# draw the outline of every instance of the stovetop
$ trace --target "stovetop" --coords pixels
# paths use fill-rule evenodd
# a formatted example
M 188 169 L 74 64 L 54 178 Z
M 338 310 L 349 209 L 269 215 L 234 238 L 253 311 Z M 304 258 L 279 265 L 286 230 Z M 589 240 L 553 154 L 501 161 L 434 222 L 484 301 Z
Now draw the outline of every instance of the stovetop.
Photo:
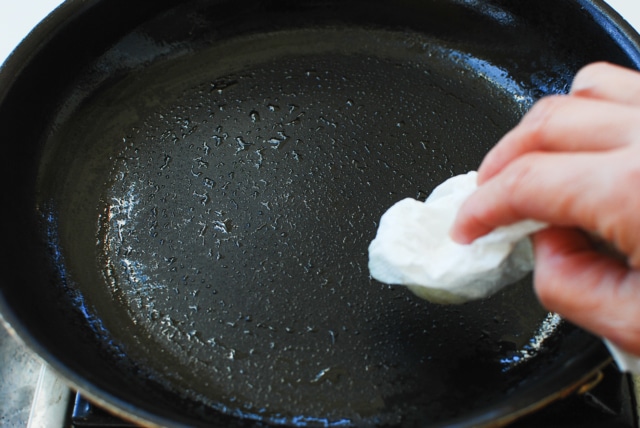
M 10 335 L 4 327 L 0 327 L 0 426 L 36 428 L 45 427 L 121 427 L 132 426 L 95 407 L 67 387 L 52 371 L 27 349 Z M 638 407 L 636 399 L 640 391 L 640 377 L 621 374 L 613 364 L 603 370 L 604 378 L 593 390 L 581 395 L 573 395 L 550 405 L 539 411 L 512 424 L 512 428 L 553 427 L 563 428 L 618 427 L 638 427 Z M 32 0 L 26 1 L 0 0 L 0 26 L 2 33 L 0 40 L 0 63 L 2 63 L 12 50 L 33 27 L 51 11 L 60 4 L 63 0 Z M 615 9 L 635 28 L 640 30 L 640 2 L 636 0 L 608 0 L 609 4 Z

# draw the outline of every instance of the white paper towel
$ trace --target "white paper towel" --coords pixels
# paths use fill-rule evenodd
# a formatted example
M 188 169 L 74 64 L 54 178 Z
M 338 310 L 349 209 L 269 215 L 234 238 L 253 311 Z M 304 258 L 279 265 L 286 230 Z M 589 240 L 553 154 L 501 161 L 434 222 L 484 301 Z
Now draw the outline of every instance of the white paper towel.
M 605 343 L 618 367 L 621 371 L 636 374 L 640 374 L 640 357 L 635 356 L 624 351 L 604 338 L 604 343 Z
M 459 303 L 488 297 L 504 287 L 521 279 L 533 269 L 534 261 L 529 235 L 545 226 L 545 224 L 529 220 L 499 228 L 469 245 L 458 244 L 449 237 L 449 230 L 462 203 L 476 188 L 477 173 L 473 171 L 466 174 L 455 176 L 438 186 L 424 202 L 408 198 L 396 203 L 382 216 L 376 236 L 369 246 L 369 269 L 372 277 L 384 283 L 405 285 L 420 297 L 438 303 Z

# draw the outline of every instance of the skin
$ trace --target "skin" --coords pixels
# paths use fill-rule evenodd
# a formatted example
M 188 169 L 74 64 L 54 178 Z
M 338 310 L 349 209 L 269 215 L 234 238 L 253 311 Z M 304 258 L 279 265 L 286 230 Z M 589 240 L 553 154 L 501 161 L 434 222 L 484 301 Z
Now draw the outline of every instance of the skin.
M 537 102 L 516 127 L 502 138 L 484 159 L 478 171 L 478 190 L 463 204 L 451 231 L 452 239 L 465 245 L 497 227 L 525 219 L 534 219 L 546 222 L 551 226 L 533 236 L 536 261 L 534 286 L 541 303 L 548 309 L 600 336 L 608 339 L 626 351 L 640 356 L 640 73 L 605 63 L 596 63 L 584 67 L 575 77 L 570 94 L 547 97 Z

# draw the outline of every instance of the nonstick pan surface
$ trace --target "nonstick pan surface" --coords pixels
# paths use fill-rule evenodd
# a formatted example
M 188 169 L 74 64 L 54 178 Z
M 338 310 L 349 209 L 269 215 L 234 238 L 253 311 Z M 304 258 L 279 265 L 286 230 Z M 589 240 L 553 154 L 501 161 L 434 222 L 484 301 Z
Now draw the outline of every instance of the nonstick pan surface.
M 504 2 L 210 1 L 125 3 L 92 1 L 66 3 L 27 40 L 1 71 L 0 128 L 6 141 L 4 236 L 7 255 L 0 310 L 18 335 L 75 386 L 109 408 L 141 422 L 162 425 L 444 425 L 501 424 L 569 391 L 609 360 L 600 341 L 539 307 L 528 278 L 485 301 L 441 307 L 418 299 L 405 289 L 377 283 L 368 276 L 366 251 L 382 212 L 403 197 L 425 198 L 445 178 L 477 168 L 484 155 L 541 95 L 567 92 L 574 72 L 587 63 L 600 59 L 638 68 L 637 37 L 599 2 L 575 1 Z

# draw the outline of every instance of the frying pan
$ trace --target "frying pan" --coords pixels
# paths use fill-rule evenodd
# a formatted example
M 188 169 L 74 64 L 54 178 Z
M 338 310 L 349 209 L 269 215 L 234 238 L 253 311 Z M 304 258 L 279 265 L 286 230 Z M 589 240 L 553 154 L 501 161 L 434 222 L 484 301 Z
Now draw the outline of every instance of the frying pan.
M 640 63 L 638 36 L 601 1 L 542 0 L 534 2 L 436 0 L 410 1 L 93 1 L 68 1 L 43 22 L 10 57 L 0 72 L 0 133 L 4 141 L 3 196 L 4 269 L 1 285 L 0 310 L 7 325 L 71 384 L 108 409 L 137 422 L 163 426 L 344 425 L 499 426 L 577 388 L 610 360 L 599 340 L 539 307 L 528 278 L 485 301 L 441 307 L 417 299 L 403 288 L 377 283 L 368 276 L 366 249 L 386 208 L 403 197 L 423 198 L 447 177 L 477 168 L 484 154 L 541 95 L 566 92 L 577 69 L 590 62 L 602 59 L 636 69 Z

